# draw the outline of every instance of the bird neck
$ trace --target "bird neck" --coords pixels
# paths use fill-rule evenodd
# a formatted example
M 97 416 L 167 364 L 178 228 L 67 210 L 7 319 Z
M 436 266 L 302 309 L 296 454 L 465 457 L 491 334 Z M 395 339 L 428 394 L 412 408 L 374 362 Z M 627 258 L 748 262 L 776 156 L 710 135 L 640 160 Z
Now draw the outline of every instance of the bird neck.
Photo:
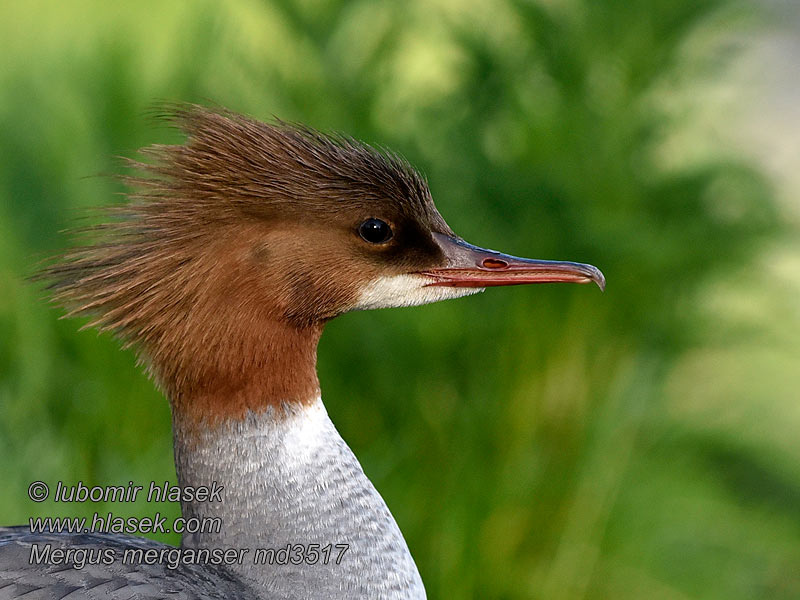
M 257 370 L 243 370 L 243 381 L 208 382 L 172 401 L 176 470 L 182 488 L 221 487 L 220 497 L 205 501 L 185 501 L 182 505 L 183 518 L 196 519 L 207 530 L 183 535 L 182 546 L 189 548 L 230 548 L 247 551 L 230 568 L 248 580 L 263 598 L 338 598 L 417 599 L 426 597 L 421 580 L 402 534 L 383 500 L 364 473 L 358 461 L 334 427 L 319 397 L 315 365 L 317 336 L 300 338 L 282 331 L 279 340 L 263 340 L 273 353 Z M 202 418 L 200 410 L 210 411 L 212 418 Z
M 187 440 L 192 440 L 231 421 L 242 421 L 251 414 L 259 414 L 270 408 L 292 405 L 307 406 L 321 395 L 316 369 L 317 346 L 322 332 L 322 324 L 300 327 L 283 321 L 263 319 L 256 323 L 243 324 L 229 317 L 226 335 L 209 336 L 213 341 L 206 344 L 200 335 L 192 339 L 191 349 L 182 353 L 193 361 L 191 369 L 179 370 L 165 384 L 172 410 L 175 432 Z

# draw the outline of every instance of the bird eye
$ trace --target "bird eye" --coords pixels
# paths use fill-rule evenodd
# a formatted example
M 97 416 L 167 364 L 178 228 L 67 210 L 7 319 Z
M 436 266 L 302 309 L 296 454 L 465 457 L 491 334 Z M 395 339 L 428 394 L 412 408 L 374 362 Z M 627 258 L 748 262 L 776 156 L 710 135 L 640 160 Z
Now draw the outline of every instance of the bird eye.
M 391 227 L 385 222 L 376 218 L 370 218 L 365 221 L 359 226 L 358 231 L 361 237 L 366 241 L 374 244 L 378 244 L 386 242 L 392 238 L 393 234 Z

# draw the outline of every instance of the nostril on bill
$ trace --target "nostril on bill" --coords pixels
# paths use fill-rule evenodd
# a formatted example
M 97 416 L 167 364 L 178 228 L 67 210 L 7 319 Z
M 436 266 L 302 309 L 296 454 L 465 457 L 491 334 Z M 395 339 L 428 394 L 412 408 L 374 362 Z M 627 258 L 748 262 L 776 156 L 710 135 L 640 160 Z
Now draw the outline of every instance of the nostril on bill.
M 502 260 L 493 258 L 486 258 L 481 263 L 484 268 L 493 269 L 503 269 L 508 267 L 508 263 Z

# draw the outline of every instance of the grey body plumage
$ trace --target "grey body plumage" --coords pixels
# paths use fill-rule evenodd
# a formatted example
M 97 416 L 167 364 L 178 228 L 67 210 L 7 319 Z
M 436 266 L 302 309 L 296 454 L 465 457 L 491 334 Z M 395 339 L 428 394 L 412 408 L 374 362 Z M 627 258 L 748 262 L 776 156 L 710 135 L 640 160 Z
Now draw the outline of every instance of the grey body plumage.
M 221 501 L 185 503 L 181 509 L 185 518 L 220 519 L 220 531 L 183 536 L 182 548 L 217 548 L 245 550 L 244 559 L 226 567 L 211 565 L 183 565 L 174 570 L 162 565 L 123 565 L 119 559 L 110 565 L 87 565 L 80 570 L 68 565 L 44 568 L 28 564 L 32 544 L 94 549 L 140 547 L 163 549 L 166 545 L 130 536 L 32 534 L 24 528 L 0 528 L 0 598 L 61 599 L 69 593 L 78 598 L 251 598 L 301 600 L 314 598 L 336 600 L 363 598 L 392 600 L 425 598 L 425 593 L 420 576 L 401 533 L 384 502 L 329 419 L 320 399 L 309 406 L 284 406 L 228 424 L 189 445 L 176 441 L 176 468 L 181 486 L 222 486 Z M 290 547 L 298 560 L 277 564 L 271 551 Z
M 401 532 L 380 495 L 364 473 L 358 461 L 332 424 L 321 401 L 306 407 L 288 406 L 282 409 L 269 408 L 265 413 L 226 425 L 226 429 L 203 437 L 190 448 L 184 448 L 179 440 L 176 446 L 176 468 L 182 485 L 210 485 L 212 481 L 224 486 L 223 502 L 184 505 L 183 512 L 186 517 L 221 518 L 221 533 L 185 537 L 183 544 L 202 547 L 217 546 L 249 548 L 251 557 L 258 548 L 284 548 L 288 545 L 334 547 L 334 554 L 324 565 L 321 559 L 314 564 L 256 565 L 250 559 L 232 568 L 267 597 L 348 599 L 353 598 L 398 599 L 417 599 L 426 597 L 421 579 Z M 336 545 L 345 551 L 336 565 Z

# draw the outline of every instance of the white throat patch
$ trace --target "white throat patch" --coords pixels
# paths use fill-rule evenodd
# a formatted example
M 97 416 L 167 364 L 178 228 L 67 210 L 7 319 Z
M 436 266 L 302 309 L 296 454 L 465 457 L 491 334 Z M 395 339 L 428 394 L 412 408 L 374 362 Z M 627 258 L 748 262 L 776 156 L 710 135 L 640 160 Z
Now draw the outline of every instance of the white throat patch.
M 379 277 L 365 286 L 353 308 L 355 310 L 409 306 L 415 306 L 450 299 L 462 297 L 484 291 L 484 288 L 474 288 L 435 286 L 426 285 L 432 280 L 423 275 L 411 274 Z

